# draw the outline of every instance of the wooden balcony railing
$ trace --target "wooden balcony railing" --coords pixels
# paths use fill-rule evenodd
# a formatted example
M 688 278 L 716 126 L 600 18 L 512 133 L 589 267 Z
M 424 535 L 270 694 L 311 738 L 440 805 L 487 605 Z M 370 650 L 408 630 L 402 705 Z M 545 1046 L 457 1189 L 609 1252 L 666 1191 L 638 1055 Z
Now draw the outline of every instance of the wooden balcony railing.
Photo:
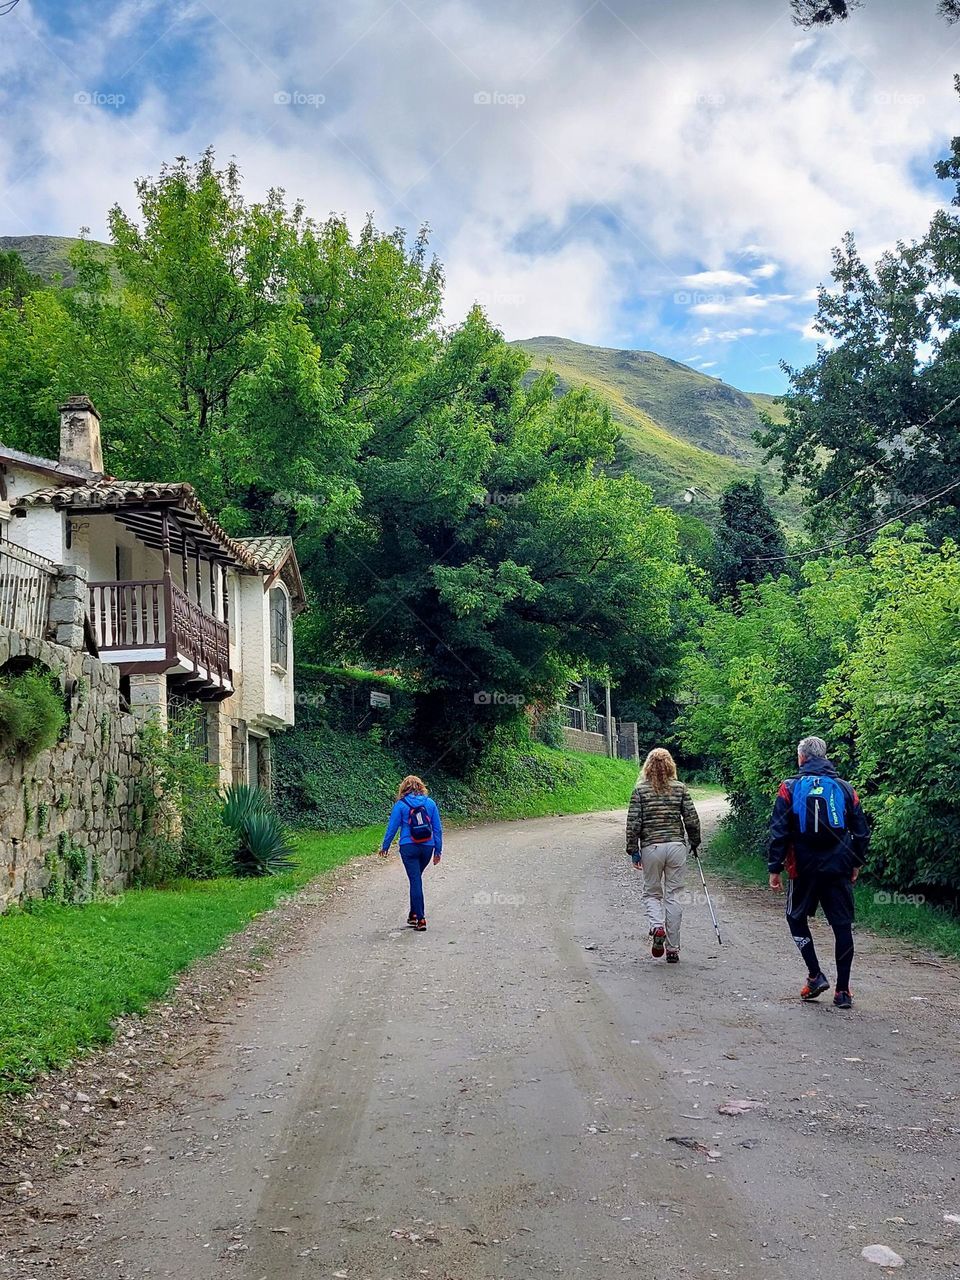
M 89 583 L 89 617 L 101 655 L 109 662 L 111 652 L 164 650 L 164 658 L 172 666 L 183 658 L 196 668 L 202 667 L 222 684 L 230 678 L 229 635 L 227 624 L 209 614 L 169 578 L 143 581 Z
M 8 542 L 0 543 L 0 625 L 32 638 L 43 638 L 48 624 L 49 602 L 56 573 L 56 564 L 42 557 Z

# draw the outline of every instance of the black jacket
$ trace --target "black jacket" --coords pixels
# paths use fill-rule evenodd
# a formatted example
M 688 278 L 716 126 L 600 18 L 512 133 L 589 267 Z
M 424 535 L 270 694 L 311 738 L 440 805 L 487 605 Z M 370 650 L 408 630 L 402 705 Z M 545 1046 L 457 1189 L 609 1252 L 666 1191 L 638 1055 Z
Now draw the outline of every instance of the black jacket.
M 806 760 L 797 775 L 782 782 L 779 788 L 771 819 L 768 847 L 768 871 L 778 873 L 786 866 L 791 879 L 799 875 L 815 874 L 827 876 L 848 877 L 854 868 L 865 864 L 870 834 L 857 793 L 851 784 L 840 778 L 834 766 L 826 759 Z M 833 847 L 817 848 L 800 832 L 798 820 L 792 809 L 793 788 L 799 777 L 810 774 L 837 778 L 847 795 L 847 825 L 840 840 Z

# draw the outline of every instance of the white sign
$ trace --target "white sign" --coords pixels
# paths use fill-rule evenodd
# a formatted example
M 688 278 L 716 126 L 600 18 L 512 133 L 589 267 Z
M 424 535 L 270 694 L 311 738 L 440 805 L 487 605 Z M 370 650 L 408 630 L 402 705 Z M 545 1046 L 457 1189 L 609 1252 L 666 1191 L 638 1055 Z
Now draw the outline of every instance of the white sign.
M 390 708 L 391 703 L 391 698 L 390 694 L 375 690 L 371 690 L 370 695 L 370 707 Z

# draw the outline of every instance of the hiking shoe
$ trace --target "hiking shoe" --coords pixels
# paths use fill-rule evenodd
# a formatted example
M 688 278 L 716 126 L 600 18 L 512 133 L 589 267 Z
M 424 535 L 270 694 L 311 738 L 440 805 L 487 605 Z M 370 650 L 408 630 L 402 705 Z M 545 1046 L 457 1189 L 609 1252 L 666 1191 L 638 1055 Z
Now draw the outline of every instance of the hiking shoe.
M 664 955 L 666 934 L 663 926 L 651 928 L 650 935 L 652 940 L 651 951 L 651 955 L 655 958 L 659 958 Z
M 680 959 L 679 951 L 675 950 L 670 950 L 668 949 L 666 953 L 666 962 L 669 964 L 678 964 Z
M 829 989 L 829 982 L 822 972 L 815 977 L 808 977 L 808 981 L 801 990 L 801 998 L 805 1001 L 811 1001 L 816 999 Z
M 418 918 L 414 926 L 415 931 L 426 931 L 427 925 L 425 918 Z
M 849 990 L 842 990 L 838 989 L 835 993 L 833 1002 L 836 1007 L 843 1009 L 848 1009 L 852 1008 L 853 1003 L 851 994 Z

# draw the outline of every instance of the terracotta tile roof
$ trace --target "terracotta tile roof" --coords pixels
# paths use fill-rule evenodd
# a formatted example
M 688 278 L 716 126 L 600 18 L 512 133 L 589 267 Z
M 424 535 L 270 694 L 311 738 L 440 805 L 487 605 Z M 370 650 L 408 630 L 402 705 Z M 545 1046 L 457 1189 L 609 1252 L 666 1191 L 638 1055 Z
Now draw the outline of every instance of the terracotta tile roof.
M 225 552 L 239 564 L 248 569 L 260 569 L 253 552 L 240 540 L 232 538 L 206 511 L 196 496 L 192 486 L 186 483 L 127 481 L 105 478 L 77 485 L 46 487 L 24 495 L 14 502 L 13 509 L 48 505 L 59 509 L 77 509 L 89 512 L 98 509 L 121 509 L 155 504 L 174 506 L 181 523 L 187 525 L 189 533 Z
M 261 568 L 267 570 L 277 569 L 282 566 L 293 547 L 293 542 L 290 536 L 271 536 L 245 537 L 237 540 L 253 554 Z
M 244 546 L 249 549 L 261 571 L 267 573 L 271 582 L 282 573 L 294 599 L 294 604 L 298 608 L 306 603 L 306 597 L 291 537 L 284 535 L 270 535 L 266 536 L 244 538 L 237 540 Z

